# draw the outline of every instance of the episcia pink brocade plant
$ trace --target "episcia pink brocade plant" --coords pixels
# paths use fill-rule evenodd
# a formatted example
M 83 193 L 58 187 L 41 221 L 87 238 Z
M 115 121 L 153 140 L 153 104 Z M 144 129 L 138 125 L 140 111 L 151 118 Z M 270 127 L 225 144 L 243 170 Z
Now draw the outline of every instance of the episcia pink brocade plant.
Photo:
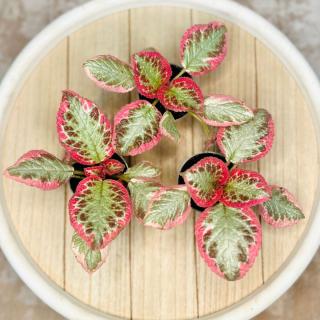
M 210 151 L 196 155 L 187 161 L 180 172 L 180 189 L 181 200 L 176 197 L 171 197 L 170 193 L 174 192 L 171 187 L 167 189 L 151 179 L 133 179 L 129 184 L 135 215 L 147 226 L 152 226 L 162 229 L 167 229 L 185 220 L 190 210 L 190 197 L 194 207 L 202 211 L 196 221 L 195 232 L 197 246 L 201 256 L 213 272 L 228 280 L 234 280 L 241 279 L 253 264 L 261 246 L 262 236 L 262 228 L 257 214 L 260 214 L 264 221 L 274 227 L 284 227 L 292 225 L 304 218 L 302 211 L 293 195 L 283 187 L 268 184 L 260 173 L 240 168 L 239 164 L 255 161 L 266 155 L 272 146 L 274 135 L 274 125 L 270 114 L 264 108 L 254 111 L 254 118 L 243 124 L 219 128 L 214 140 L 214 150 L 218 149 L 220 153 Z
M 141 99 L 132 104 L 136 107 L 129 110 L 128 106 L 123 107 L 123 113 L 115 123 L 127 122 L 122 119 L 131 113 L 144 114 L 141 130 L 136 132 L 140 135 L 145 135 L 147 130 L 159 126 L 161 135 L 167 136 L 172 139 L 178 141 L 180 136 L 174 120 L 188 113 L 201 123 L 206 133 L 210 132 L 207 126 L 227 126 L 241 124 L 253 118 L 253 112 L 241 101 L 233 97 L 218 94 L 204 98 L 202 91 L 192 77 L 205 74 L 216 69 L 224 59 L 227 51 L 227 30 L 224 24 L 217 22 L 213 22 L 206 24 L 193 26 L 185 31 L 180 43 L 180 58 L 182 67 L 170 64 L 167 59 L 154 49 L 148 49 L 132 54 L 130 65 L 111 55 L 100 55 L 87 60 L 84 64 L 85 73 L 100 87 L 109 91 L 124 93 L 131 91 L 136 88 Z M 149 149 L 159 142 L 160 137 L 156 136 L 157 130 L 153 130 L 149 135 L 153 135 L 152 143 L 144 145 L 139 150 L 119 150 L 133 156 L 143 150 Z M 163 114 L 159 117 L 158 109 Z M 115 127 L 116 134 L 119 128 Z
M 195 226 L 196 239 L 201 256 L 214 272 L 228 280 L 240 279 L 253 264 L 261 245 L 261 225 L 252 207 L 256 208 L 266 222 L 276 227 L 284 227 L 295 223 L 304 217 L 302 211 L 294 198 L 286 189 L 268 184 L 260 174 L 240 168 L 239 164 L 260 159 L 271 149 L 274 135 L 274 125 L 270 114 L 264 109 L 252 110 L 241 101 L 229 96 L 214 94 L 205 98 L 192 76 L 201 75 L 214 70 L 224 59 L 226 52 L 226 27 L 217 21 L 208 24 L 191 26 L 184 34 L 180 44 L 181 68 L 172 65 L 158 52 L 151 50 L 142 51 L 132 55 L 131 66 L 110 55 L 98 56 L 85 62 L 84 66 L 88 76 L 104 89 L 116 92 L 129 92 L 136 87 L 141 98 L 122 107 L 114 117 L 113 125 L 93 102 L 70 90 L 64 91 L 57 116 L 57 129 L 60 142 L 67 152 L 63 161 L 43 150 L 30 150 L 4 172 L 6 176 L 20 182 L 45 190 L 55 189 L 70 180 L 70 186 L 75 180 L 77 185 L 69 202 L 69 218 L 74 231 L 72 239 L 72 248 L 78 262 L 89 272 L 97 270 L 105 261 L 110 243 L 128 224 L 133 213 L 143 225 L 165 230 L 170 229 L 186 220 L 193 206 L 201 211 Z M 186 112 L 201 122 L 205 129 L 207 125 L 219 128 L 211 143 L 221 154 L 209 152 L 194 156 L 198 159 L 181 171 L 178 185 L 164 186 L 157 180 L 161 172 L 146 160 L 128 168 L 122 156 L 133 156 L 153 148 L 164 135 L 178 141 L 179 134 L 174 121 L 181 116 L 181 112 Z
M 91 101 L 82 97 L 73 91 L 65 90 L 63 94 L 57 116 L 57 130 L 60 142 L 65 149 L 67 155 L 63 161 L 48 152 L 43 150 L 33 150 L 26 153 L 14 164 L 5 170 L 5 176 L 22 183 L 45 190 L 53 190 L 70 180 L 77 180 L 77 186 L 74 194 L 69 202 L 69 215 L 71 224 L 75 231 L 72 240 L 72 248 L 77 259 L 88 272 L 93 272 L 104 262 L 108 245 L 130 221 L 132 214 L 132 208 L 130 196 L 126 186 L 127 182 L 134 178 L 153 178 L 159 175 L 159 170 L 152 166 L 149 162 L 143 161 L 127 169 L 125 160 L 115 153 L 113 141 L 116 137 L 112 132 L 112 126 L 110 122 L 98 107 Z M 76 169 L 80 164 L 81 170 Z

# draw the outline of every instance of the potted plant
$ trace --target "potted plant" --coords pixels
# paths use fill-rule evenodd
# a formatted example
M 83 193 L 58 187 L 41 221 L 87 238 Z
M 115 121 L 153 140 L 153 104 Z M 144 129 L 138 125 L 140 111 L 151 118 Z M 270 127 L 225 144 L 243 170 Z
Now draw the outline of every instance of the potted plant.
M 202 211 L 197 220 L 195 231 L 200 254 L 214 272 L 228 280 L 239 280 L 252 265 L 261 245 L 261 228 L 259 220 L 251 207 L 255 207 L 265 221 L 275 226 L 287 226 L 303 218 L 303 213 L 291 194 L 282 187 L 270 186 L 260 174 L 240 168 L 239 164 L 260 159 L 271 149 L 274 135 L 274 125 L 270 114 L 265 109 L 251 110 L 244 102 L 230 96 L 215 94 L 205 97 L 192 77 L 204 74 L 216 69 L 226 56 L 226 28 L 221 22 L 212 22 L 208 24 L 191 26 L 184 34 L 180 44 L 181 68 L 173 66 L 157 51 L 150 49 L 133 54 L 130 65 L 110 55 L 101 55 L 88 60 L 84 64 L 86 74 L 104 89 L 121 93 L 137 89 L 141 98 L 122 107 L 113 119 L 113 125 L 93 102 L 70 90 L 64 91 L 57 115 L 57 129 L 60 142 L 66 151 L 66 159 L 60 160 L 43 150 L 34 150 L 27 153 L 5 171 L 5 175 L 17 181 L 46 190 L 55 189 L 69 180 L 74 181 L 75 191 L 69 202 L 70 221 L 75 232 L 72 238 L 72 247 L 77 259 L 87 271 L 92 272 L 98 269 L 105 260 L 107 249 L 111 242 L 129 223 L 133 212 L 143 225 L 166 230 L 184 222 L 191 211 L 191 199 L 196 207 Z M 184 165 L 180 173 L 179 185 L 165 186 L 158 181 L 160 171 L 150 163 L 144 161 L 132 167 L 128 167 L 123 157 L 136 155 L 155 147 L 163 135 L 178 141 L 180 136 L 174 120 L 188 113 L 200 122 L 209 139 L 210 126 L 218 128 L 209 140 L 210 149 L 219 150 L 220 154 L 209 152 L 194 157 Z

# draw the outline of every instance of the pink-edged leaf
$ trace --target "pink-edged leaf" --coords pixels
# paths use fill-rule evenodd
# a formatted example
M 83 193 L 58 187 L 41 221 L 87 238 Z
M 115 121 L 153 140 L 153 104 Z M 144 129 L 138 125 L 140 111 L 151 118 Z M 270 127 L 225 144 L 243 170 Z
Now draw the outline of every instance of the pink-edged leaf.
M 101 87 L 103 89 L 110 91 L 122 93 L 129 92 L 135 88 L 135 84 L 134 80 L 133 71 L 130 65 L 124 62 L 113 56 L 109 55 L 100 55 L 86 61 L 83 66 L 86 73 L 89 78 L 95 82 L 97 86 Z
M 73 159 L 82 164 L 86 165 L 97 164 L 112 156 L 114 152 L 112 145 L 112 141 L 111 124 L 105 116 L 93 102 L 80 96 L 80 95 L 70 90 L 64 91 L 57 116 L 57 129 L 60 142 L 69 153 Z
M 129 181 L 132 179 L 153 179 L 159 177 L 161 173 L 159 169 L 152 164 L 151 162 L 147 161 L 142 161 L 138 163 L 127 169 L 125 173 L 121 175 L 121 178 L 125 180 L 125 181 Z
M 18 182 L 45 190 L 50 190 L 55 189 L 66 182 L 73 174 L 74 168 L 60 160 L 51 154 L 43 150 L 33 150 L 26 153 L 18 159 L 18 161 L 3 172 L 5 176 Z
M 115 159 L 107 159 L 103 164 L 103 165 L 105 169 L 105 174 L 110 176 L 118 174 L 123 172 L 125 168 L 125 165 L 121 162 Z
M 226 182 L 228 178 L 228 169 L 225 163 L 221 160 L 217 158 L 208 156 L 204 158 L 199 161 L 186 171 L 182 174 L 189 193 L 197 205 L 204 208 L 209 207 L 216 203 L 220 198 L 223 191 L 223 187 Z
M 204 98 L 202 94 L 201 90 L 197 84 L 191 79 L 186 77 L 181 77 L 172 81 L 169 86 L 164 86 L 160 89 L 158 93 L 158 97 L 160 101 L 167 109 L 179 112 L 182 111 L 190 111 L 199 112 L 203 109 Z
M 115 116 L 114 121 L 114 144 L 116 149 L 119 154 L 133 156 L 146 151 L 154 147 L 161 139 L 160 122 L 162 115 L 154 106 L 147 101 L 143 100 L 138 100 L 124 106 Z
M 222 127 L 241 124 L 251 120 L 254 116 L 253 112 L 250 108 L 246 106 L 244 102 L 230 96 L 220 95 L 212 95 L 208 97 L 204 101 L 204 105 L 203 112 L 199 114 L 206 123 L 211 126 L 217 126 Z
M 148 98 L 156 98 L 158 90 L 165 84 L 169 81 L 172 73 L 171 68 L 169 63 L 160 53 L 153 51 L 141 51 L 132 55 L 132 64 L 134 73 L 134 77 L 137 88 L 139 92 L 143 95 Z
M 195 230 L 197 245 L 201 256 L 213 272 L 222 277 L 230 281 L 238 280 L 244 276 L 254 263 L 255 259 L 259 252 L 261 245 L 261 240 L 262 236 L 260 223 L 252 209 L 248 208 L 229 208 L 220 203 L 212 207 L 208 208 L 201 213 L 196 223 Z
M 221 152 L 225 155 L 227 162 L 238 163 L 242 163 L 255 161 L 265 156 L 272 147 L 274 135 L 274 124 L 271 116 L 265 109 L 259 109 L 254 114 L 254 118 L 245 123 L 238 126 L 220 127 L 217 133 L 217 143 Z
M 106 174 L 105 173 L 105 169 L 103 165 L 100 165 L 96 166 L 88 167 L 84 168 L 84 173 L 86 177 L 90 177 L 94 176 L 104 178 Z
M 264 178 L 257 172 L 236 168 L 231 171 L 227 182 L 224 188 L 220 201 L 227 206 L 239 208 L 246 207 L 250 207 L 266 201 L 270 198 L 269 189 L 268 185 Z
M 161 134 L 168 137 L 172 140 L 176 142 L 178 142 L 180 138 L 180 134 L 175 123 L 175 120 L 171 112 L 170 111 L 166 111 L 163 115 L 160 122 L 160 126 Z
M 87 244 L 93 249 L 103 248 L 118 235 L 121 230 L 129 223 L 132 213 L 131 203 L 128 192 L 124 186 L 120 182 L 113 180 L 103 180 L 98 177 L 87 177 L 80 182 L 75 193 L 69 202 L 69 212 L 71 224 L 76 231 Z
M 305 217 L 300 206 L 295 198 L 289 191 L 282 187 L 277 186 L 273 185 L 275 186 L 271 186 L 271 199 L 259 205 L 259 212 L 266 223 L 267 223 L 275 227 L 286 227 L 295 224 Z
M 219 22 L 212 22 L 208 24 L 194 25 L 185 31 L 180 43 L 180 52 L 181 62 L 184 68 L 190 73 L 194 75 L 201 75 L 216 69 L 224 59 L 227 51 L 226 39 L 227 31 L 225 25 Z
M 107 246 L 102 249 L 98 249 L 94 250 L 88 246 L 86 242 L 74 231 L 72 238 L 72 250 L 77 261 L 78 261 L 87 273 L 92 273 L 99 269 L 105 261 L 107 257 L 109 247 Z
M 170 229 L 178 225 L 183 223 L 186 219 L 191 211 L 191 200 L 185 186 L 177 185 L 179 186 L 162 187 L 152 195 L 149 203 L 147 212 L 144 218 L 144 225 L 153 227 L 164 230 Z
M 143 221 L 147 212 L 150 200 L 157 190 L 158 192 L 162 184 L 155 181 L 148 179 L 131 179 L 128 185 L 135 215 L 139 222 L 143 223 Z

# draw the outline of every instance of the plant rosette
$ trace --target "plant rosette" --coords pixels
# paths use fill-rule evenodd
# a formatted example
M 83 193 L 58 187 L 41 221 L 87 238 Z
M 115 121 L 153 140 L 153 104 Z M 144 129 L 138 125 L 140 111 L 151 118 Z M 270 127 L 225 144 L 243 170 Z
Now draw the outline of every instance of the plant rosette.
M 271 149 L 274 136 L 274 125 L 271 115 L 264 109 L 252 110 L 242 101 L 227 95 L 213 94 L 205 97 L 193 77 L 213 71 L 220 65 L 226 55 L 227 29 L 221 22 L 212 22 L 207 24 L 193 26 L 185 31 L 180 43 L 181 67 L 170 64 L 158 51 L 150 49 L 134 53 L 129 64 L 109 55 L 100 55 L 86 61 L 84 67 L 86 73 L 100 88 L 122 94 L 137 89 L 141 98 L 122 107 L 111 122 L 94 102 L 70 90 L 64 90 L 57 114 L 57 130 L 60 143 L 67 152 L 63 161 L 44 150 L 33 150 L 26 153 L 4 172 L 5 176 L 19 182 L 45 190 L 53 190 L 68 182 L 74 192 L 68 205 L 70 222 L 74 230 L 72 238 L 72 250 L 77 260 L 87 272 L 94 272 L 106 261 L 108 246 L 129 223 L 133 215 L 147 227 L 167 230 L 185 222 L 193 207 L 201 211 L 195 226 L 196 241 L 200 254 L 213 272 L 228 280 L 236 280 L 242 278 L 253 264 L 261 246 L 261 226 L 255 211 L 269 224 L 275 227 L 283 227 L 295 224 L 305 216 L 293 195 L 283 187 L 268 184 L 260 173 L 240 168 L 241 163 L 252 162 L 264 157 Z M 129 167 L 124 158 L 140 154 L 155 147 L 164 135 L 178 142 L 180 135 L 174 121 L 186 113 L 201 122 L 205 133 L 209 133 L 208 126 L 216 127 L 215 133 L 208 141 L 205 153 L 194 156 L 182 166 L 178 185 L 168 186 L 162 185 L 159 181 L 160 170 L 146 160 Z

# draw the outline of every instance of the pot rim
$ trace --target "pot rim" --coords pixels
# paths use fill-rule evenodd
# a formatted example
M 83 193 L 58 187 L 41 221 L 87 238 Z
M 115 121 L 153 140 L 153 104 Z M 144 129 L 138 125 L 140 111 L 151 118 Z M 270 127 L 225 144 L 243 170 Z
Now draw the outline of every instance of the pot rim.
M 174 6 L 170 0 L 106 0 L 94 0 L 78 7 L 66 13 L 52 22 L 31 41 L 22 51 L 16 59 L 2 81 L 0 89 L 0 140 L 3 144 L 4 126 L 8 113 L 8 106 L 20 90 L 25 80 L 39 61 L 67 35 L 95 20 L 114 13 L 132 8 L 161 5 L 190 8 L 211 13 L 237 24 L 249 32 L 265 44 L 278 57 L 291 73 L 304 92 L 310 103 L 313 107 L 311 111 L 319 144 L 320 102 L 318 95 L 320 88 L 319 80 L 300 52 L 294 46 L 282 33 L 266 20 L 249 9 L 230 0 L 211 1 L 203 0 L 175 0 Z M 117 317 L 100 312 L 80 302 L 62 290 L 57 284 L 53 283 L 35 263 L 25 250 L 11 223 L 5 200 L 2 181 L 0 188 L 0 245 L 7 259 L 21 278 L 37 296 L 57 312 L 69 319 L 85 320 L 89 318 L 93 320 L 104 319 L 120 319 Z M 319 191 L 319 182 L 318 182 L 315 200 L 310 218 L 301 239 L 282 267 L 264 284 L 249 295 L 233 305 L 214 314 L 202 317 L 201 319 L 245 319 L 252 318 L 270 305 L 286 291 L 297 279 L 308 265 L 318 248 L 320 241 L 320 234 L 317 229 L 320 224 Z

